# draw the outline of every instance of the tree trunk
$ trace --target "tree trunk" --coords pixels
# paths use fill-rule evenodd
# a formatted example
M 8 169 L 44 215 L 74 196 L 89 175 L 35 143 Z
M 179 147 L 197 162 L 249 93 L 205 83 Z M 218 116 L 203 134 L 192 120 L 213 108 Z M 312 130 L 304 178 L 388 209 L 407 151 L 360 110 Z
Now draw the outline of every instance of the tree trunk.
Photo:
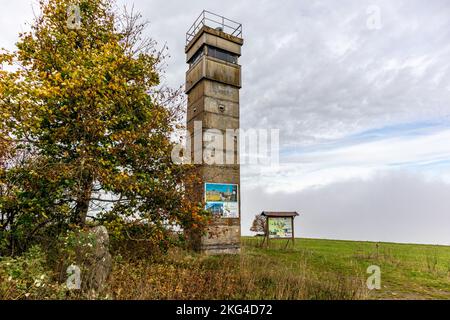
M 93 180 L 89 174 L 89 177 L 84 180 L 81 185 L 78 193 L 78 197 L 76 203 L 74 222 L 77 225 L 82 227 L 85 225 L 91 197 L 92 193 L 93 184 Z

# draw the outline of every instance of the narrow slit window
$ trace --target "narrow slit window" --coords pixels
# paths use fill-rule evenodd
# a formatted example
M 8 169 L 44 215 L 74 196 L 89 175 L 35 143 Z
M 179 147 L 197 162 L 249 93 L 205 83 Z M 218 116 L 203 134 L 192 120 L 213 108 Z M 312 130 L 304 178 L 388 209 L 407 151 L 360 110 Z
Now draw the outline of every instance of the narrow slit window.
M 209 56 L 225 61 L 230 63 L 237 64 L 238 62 L 238 55 L 229 52 L 215 47 L 209 46 L 208 47 L 208 56 Z
M 203 57 L 204 53 L 204 47 L 202 47 L 195 53 L 189 61 L 189 65 L 192 66 L 202 57 Z

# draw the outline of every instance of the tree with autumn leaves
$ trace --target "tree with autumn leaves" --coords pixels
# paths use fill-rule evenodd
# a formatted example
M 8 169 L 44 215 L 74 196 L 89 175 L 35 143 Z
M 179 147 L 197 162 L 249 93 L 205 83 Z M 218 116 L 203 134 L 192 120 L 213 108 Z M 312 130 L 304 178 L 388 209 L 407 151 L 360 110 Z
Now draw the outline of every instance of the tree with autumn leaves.
M 131 225 L 145 226 L 147 232 L 140 235 L 147 240 L 165 241 L 172 228 L 199 228 L 206 219 L 200 205 L 190 201 L 185 187 L 193 179 L 190 168 L 174 164 L 170 155 L 175 143 L 170 139 L 179 122 L 180 112 L 180 92 L 160 87 L 160 77 L 164 54 L 157 49 L 154 42 L 143 37 L 145 25 L 137 15 L 116 11 L 113 0 L 39 0 L 41 14 L 36 18 L 31 31 L 21 34 L 16 52 L 1 51 L 0 62 L 4 67 L 0 72 L 0 239 L 11 252 L 24 250 L 43 230 L 51 229 L 56 232 L 76 227 L 83 227 L 90 218 L 108 225 L 112 232 L 119 232 Z M 79 28 L 70 28 L 68 7 L 75 4 L 80 11 L 81 23 Z

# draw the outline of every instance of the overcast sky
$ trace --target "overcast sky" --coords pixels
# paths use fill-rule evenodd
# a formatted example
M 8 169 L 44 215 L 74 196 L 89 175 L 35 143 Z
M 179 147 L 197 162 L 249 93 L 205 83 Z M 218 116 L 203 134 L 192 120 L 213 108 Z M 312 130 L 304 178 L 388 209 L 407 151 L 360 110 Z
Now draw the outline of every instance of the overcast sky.
M 296 234 L 305 237 L 424 243 L 450 244 L 450 2 L 446 0 L 328 1 L 230 1 L 197 1 L 119 0 L 119 4 L 133 4 L 151 24 L 146 33 L 162 44 L 167 43 L 171 56 L 164 81 L 173 87 L 182 86 L 187 68 L 184 55 L 185 33 L 204 8 L 243 23 L 245 45 L 240 63 L 243 67 L 243 87 L 241 91 L 241 128 L 280 129 L 280 166 L 272 167 L 243 165 L 241 189 L 242 209 L 242 231 L 246 235 L 254 215 L 264 210 L 295 210 L 302 213 L 296 221 Z M 32 19 L 32 3 L 37 9 L 36 0 L 0 0 L 0 47 L 13 48 L 19 31 L 29 29 L 24 23 Z

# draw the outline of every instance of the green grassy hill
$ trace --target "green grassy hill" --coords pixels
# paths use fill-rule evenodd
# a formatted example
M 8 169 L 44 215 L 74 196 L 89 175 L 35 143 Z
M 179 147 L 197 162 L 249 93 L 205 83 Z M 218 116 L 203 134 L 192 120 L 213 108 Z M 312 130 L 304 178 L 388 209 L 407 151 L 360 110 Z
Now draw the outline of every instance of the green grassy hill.
M 414 299 L 450 299 L 450 247 L 441 246 L 306 239 L 296 239 L 295 246 L 286 247 L 284 240 L 272 241 L 270 248 L 263 248 L 259 246 L 262 239 L 254 237 L 242 237 L 242 255 L 220 256 L 207 256 L 175 249 L 155 260 L 123 261 L 115 264 L 111 282 L 112 296 L 116 299 L 277 299 L 285 300 L 290 299 Z M 373 264 L 381 268 L 381 290 L 368 290 L 366 283 L 368 277 L 367 268 Z
M 245 255 L 259 255 L 275 262 L 288 265 L 298 261 L 302 261 L 311 274 L 323 274 L 333 275 L 337 278 L 351 278 L 356 277 L 363 281 L 370 275 L 365 272 L 370 265 L 378 265 L 381 270 L 381 290 L 367 290 L 365 298 L 374 299 L 450 299 L 450 247 L 426 245 L 366 242 L 308 239 L 296 239 L 295 246 L 282 250 L 286 241 L 280 240 L 272 243 L 272 248 L 258 248 L 257 244 L 261 239 L 246 237 L 242 239 L 244 246 L 243 251 Z

